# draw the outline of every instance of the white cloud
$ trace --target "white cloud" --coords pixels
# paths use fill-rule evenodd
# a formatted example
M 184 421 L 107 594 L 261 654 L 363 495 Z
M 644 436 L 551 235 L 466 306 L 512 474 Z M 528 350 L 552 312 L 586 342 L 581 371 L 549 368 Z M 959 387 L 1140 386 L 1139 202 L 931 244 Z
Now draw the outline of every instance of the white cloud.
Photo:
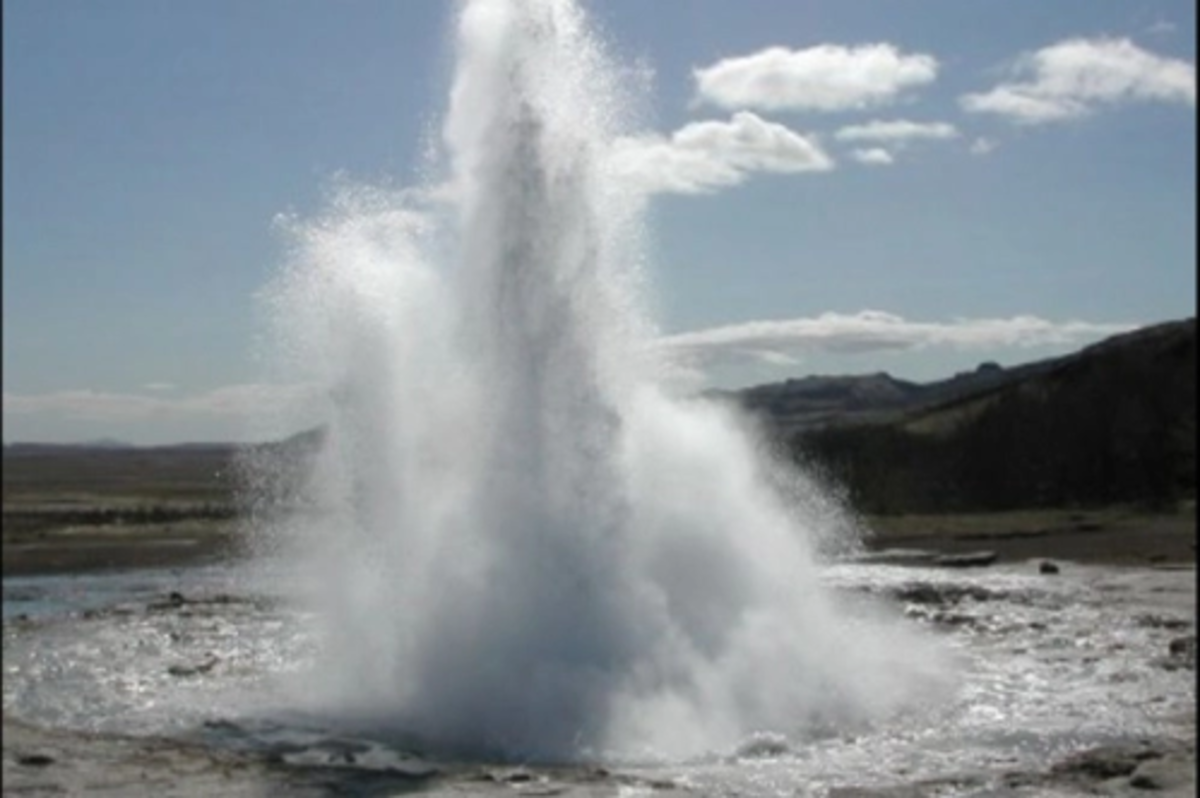
M 858 141 L 900 144 L 917 139 L 938 139 L 942 140 L 955 138 L 960 134 L 952 124 L 941 122 L 922 123 L 902 120 L 873 120 L 863 124 L 846 126 L 838 130 L 834 137 L 841 141 Z
M 887 42 L 852 47 L 825 44 L 801 50 L 773 47 L 745 56 L 723 59 L 710 66 L 692 70 L 696 85 L 696 101 L 727 108 L 753 108 L 773 111 L 790 110 L 841 111 L 878 106 L 893 101 L 906 90 L 930 83 L 937 77 L 938 61 L 928 54 L 904 54 Z
M 223 387 L 194 395 L 175 397 L 77 389 L 38 394 L 3 393 L 3 411 L 5 415 L 51 414 L 70 419 L 103 422 L 123 422 L 144 419 L 186 419 L 228 417 L 251 418 L 289 412 L 305 403 L 313 401 L 316 395 L 312 387 L 296 385 L 243 384 Z
M 1035 124 L 1059 121 L 1085 116 L 1100 106 L 1135 101 L 1154 101 L 1195 105 L 1195 67 L 1187 61 L 1159 56 L 1138 47 L 1127 39 L 1076 39 L 1064 41 L 1019 58 L 1014 69 L 1016 81 L 1000 84 L 988 92 L 968 94 L 960 98 L 961 106 L 968 112 L 997 114 L 1018 123 Z
M 894 350 L 911 350 L 942 346 L 964 349 L 1025 348 L 1038 346 L 1078 344 L 1132 329 L 1138 325 L 1124 324 L 1100 324 L 1078 321 L 1054 322 L 1031 316 L 987 319 L 958 319 L 948 322 L 918 322 L 880 311 L 865 310 L 855 314 L 828 313 L 812 318 L 754 321 L 668 336 L 661 339 L 659 344 L 688 361 L 755 360 L 765 362 L 784 362 L 804 353 L 858 353 Z
M 1177 29 L 1177 25 L 1169 21 L 1160 19 L 1151 24 L 1145 29 L 1146 33 L 1154 35 L 1166 35 L 1173 34 Z
M 890 165 L 894 163 L 894 157 L 886 149 L 880 148 L 869 148 L 867 149 L 855 149 L 852 153 L 853 158 L 860 163 L 867 165 Z
M 170 404 L 166 401 L 155 397 L 133 394 L 122 394 L 84 389 L 72 389 L 43 394 L 23 394 L 3 392 L 3 410 L 5 415 L 19 415 L 49 413 L 86 420 L 126 420 L 154 415 Z
M 766 121 L 751 112 L 737 112 L 728 122 L 705 121 L 688 124 L 667 138 L 656 135 L 623 138 L 616 142 L 609 165 L 620 179 L 646 193 L 702 194 L 742 183 L 753 173 L 798 173 L 831 170 L 835 163 L 821 148 L 814 137 L 805 136 L 779 124 Z
M 656 346 L 665 355 L 664 370 L 686 380 L 699 379 L 703 368 L 721 364 L 752 362 L 778 366 L 794 365 L 805 353 L 854 354 L 940 347 L 987 350 L 1058 345 L 1079 345 L 1137 327 L 1131 324 L 1100 324 L 1078 321 L 1054 322 L 1030 316 L 990 319 L 958 319 L 948 322 L 918 322 L 880 311 L 865 310 L 855 314 L 826 313 L 812 318 L 754 321 L 661 337 Z M 223 430 L 268 430 L 287 433 L 319 421 L 319 408 L 332 397 L 314 385 L 243 384 L 222 387 L 192 395 L 175 397 L 78 389 L 39 394 L 3 393 L 3 411 L 6 421 L 33 420 L 67 426 L 89 424 L 93 435 L 124 429 L 145 433 L 151 427 L 170 437 L 182 429 Z
M 984 137 L 979 137 L 974 140 L 969 147 L 969 153 L 976 155 L 985 155 L 994 151 L 999 145 L 994 140 Z
M 167 382 L 151 382 L 143 384 L 143 389 L 151 391 L 162 392 L 174 390 L 177 386 L 173 383 Z

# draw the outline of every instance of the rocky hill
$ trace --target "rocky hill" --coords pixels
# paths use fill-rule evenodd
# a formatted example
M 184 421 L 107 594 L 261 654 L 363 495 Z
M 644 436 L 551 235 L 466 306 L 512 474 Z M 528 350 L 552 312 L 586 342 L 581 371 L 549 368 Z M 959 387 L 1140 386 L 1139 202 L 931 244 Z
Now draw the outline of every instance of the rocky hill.
M 848 423 L 881 422 L 897 419 L 904 413 L 970 396 L 1051 370 L 1068 356 L 1029 363 L 1007 369 L 994 362 L 981 363 L 976 369 L 933 382 L 919 383 L 898 379 L 884 372 L 863 375 L 809 376 L 756 386 L 738 391 L 712 391 L 710 396 L 735 402 L 768 423 L 777 434 L 790 434 L 803 430 Z
M 856 506 L 874 513 L 969 511 L 1130 503 L 1162 507 L 1195 495 L 1196 329 L 1195 318 L 1156 325 L 1111 338 L 1066 356 L 1005 370 L 990 364 L 946 380 L 922 385 L 896 380 L 883 373 L 857 377 L 814 377 L 745 390 L 737 398 L 787 442 L 794 457 L 845 483 Z

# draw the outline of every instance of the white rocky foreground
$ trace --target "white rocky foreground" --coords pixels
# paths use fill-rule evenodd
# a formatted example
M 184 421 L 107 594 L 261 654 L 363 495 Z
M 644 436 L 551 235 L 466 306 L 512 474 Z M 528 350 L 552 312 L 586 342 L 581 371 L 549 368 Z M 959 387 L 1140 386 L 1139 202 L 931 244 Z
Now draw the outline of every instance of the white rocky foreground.
M 6 586 L 3 794 L 161 796 L 472 794 L 517 795 L 601 795 L 1032 796 L 1110 794 L 1194 795 L 1195 791 L 1195 569 L 1087 568 L 1063 562 L 1058 573 L 1044 572 L 1033 561 L 1009 566 L 963 570 L 869 565 L 834 566 L 824 577 L 845 599 L 904 614 L 937 633 L 963 659 L 962 681 L 943 706 L 870 728 L 835 728 L 802 740 L 775 734 L 756 735 L 734 750 L 682 762 L 537 767 L 458 761 L 343 730 L 305 738 L 263 732 L 264 706 L 242 712 L 228 700 L 231 687 L 247 683 L 264 692 L 263 669 L 305 647 L 268 639 L 290 611 L 268 600 L 227 593 L 228 585 L 187 584 L 178 591 L 148 591 L 98 607 L 23 618 L 16 608 L 47 605 L 35 581 Z
M 221 795 L 225 798 L 272 795 L 306 796 L 427 794 L 432 795 L 556 795 L 571 796 L 756 794 L 691 780 L 613 772 L 595 767 L 536 769 L 473 766 L 449 766 L 410 772 L 396 771 L 374 772 L 332 766 L 291 767 L 259 755 L 229 753 L 161 739 L 49 731 L 6 720 L 4 727 L 4 795 L 52 795 L 192 797 Z M 1195 796 L 1195 747 L 1193 739 L 1161 739 L 1086 749 L 1036 770 L 1014 770 L 1001 773 L 958 773 L 884 786 L 830 786 L 807 792 L 802 777 L 757 794 L 825 795 L 834 798 L 877 798 L 937 795 L 1136 795 Z

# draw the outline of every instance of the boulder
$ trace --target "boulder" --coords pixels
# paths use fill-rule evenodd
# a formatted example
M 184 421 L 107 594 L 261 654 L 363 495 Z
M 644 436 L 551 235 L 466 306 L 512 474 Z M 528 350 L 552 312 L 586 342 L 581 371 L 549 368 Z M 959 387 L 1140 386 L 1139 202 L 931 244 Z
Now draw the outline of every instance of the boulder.
M 998 554 L 994 551 L 987 550 L 958 554 L 943 555 L 935 558 L 933 564 L 938 566 L 959 568 L 968 567 L 980 567 L 992 565 L 996 561 Z

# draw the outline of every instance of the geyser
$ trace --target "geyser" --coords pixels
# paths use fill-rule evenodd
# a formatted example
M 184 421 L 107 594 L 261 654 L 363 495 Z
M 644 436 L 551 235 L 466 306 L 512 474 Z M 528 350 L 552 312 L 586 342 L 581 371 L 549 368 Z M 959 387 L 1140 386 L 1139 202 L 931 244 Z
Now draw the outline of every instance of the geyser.
M 789 503 L 755 436 L 727 408 L 673 398 L 662 376 L 671 370 L 640 305 L 640 202 L 607 165 L 615 140 L 629 132 L 619 75 L 578 7 L 569 0 L 470 0 L 457 14 L 456 70 L 441 139 L 448 169 L 419 192 L 343 186 L 323 218 L 290 224 L 294 256 L 267 296 L 282 365 L 325 392 L 323 445 L 301 490 L 311 509 L 274 528 L 307 567 L 304 578 L 323 626 L 322 652 L 303 692 L 326 717 L 404 734 L 446 751 L 541 760 L 689 756 L 730 749 L 759 732 L 799 739 L 879 718 L 921 698 L 937 683 L 938 661 L 908 627 L 848 610 L 820 583 L 812 549 L 840 523 L 814 482 L 795 474 Z

